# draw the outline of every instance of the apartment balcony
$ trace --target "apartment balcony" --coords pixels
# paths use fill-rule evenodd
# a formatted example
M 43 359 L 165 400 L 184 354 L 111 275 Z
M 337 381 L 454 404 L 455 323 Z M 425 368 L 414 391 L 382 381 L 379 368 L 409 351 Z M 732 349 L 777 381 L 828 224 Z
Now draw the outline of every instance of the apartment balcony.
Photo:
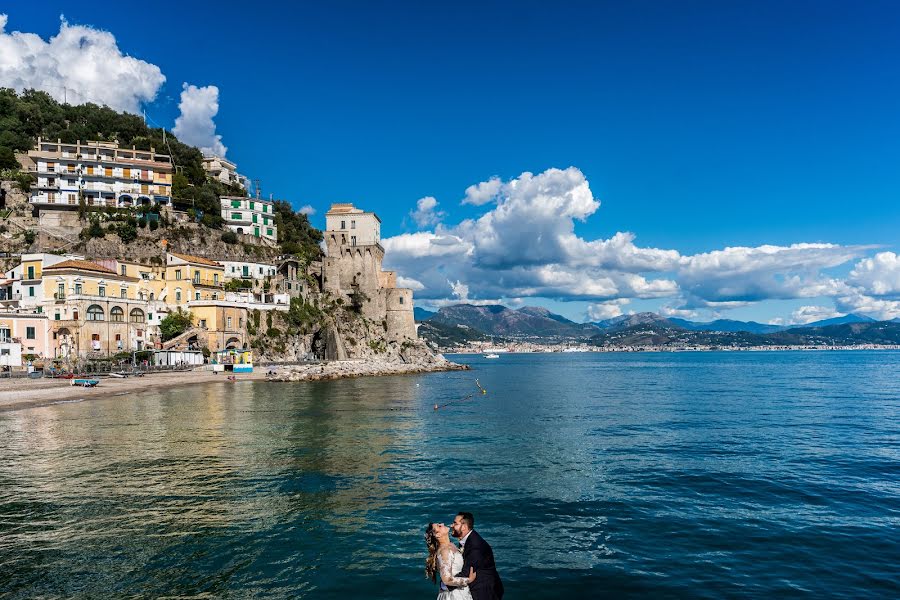
M 221 279 L 217 280 L 210 278 L 193 278 L 189 280 L 194 286 L 205 287 L 218 288 L 222 288 L 224 285 L 224 281 Z
M 11 294 L 0 296 L 0 302 L 4 303 L 13 302 L 17 302 L 22 299 L 22 295 L 20 292 Z

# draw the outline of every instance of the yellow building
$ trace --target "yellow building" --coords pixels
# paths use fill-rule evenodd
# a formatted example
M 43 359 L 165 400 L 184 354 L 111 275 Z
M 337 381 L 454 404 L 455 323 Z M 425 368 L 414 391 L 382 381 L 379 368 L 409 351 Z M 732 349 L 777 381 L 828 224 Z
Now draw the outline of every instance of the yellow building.
M 246 347 L 250 341 L 246 338 L 245 330 L 247 315 L 247 309 L 232 302 L 216 301 L 201 301 L 191 301 L 189 308 L 192 314 L 194 325 L 204 331 L 207 339 L 207 347 L 214 352 L 227 349 L 240 349 Z
M 115 270 L 90 261 L 70 259 L 43 268 L 42 278 L 45 312 L 50 320 L 55 348 L 55 356 L 106 356 L 120 352 L 140 350 L 153 346 L 158 337 L 158 329 L 150 324 L 149 303 L 145 292 L 141 290 L 140 279 L 121 274 Z
M 180 306 L 190 301 L 209 300 L 218 300 L 224 298 L 225 269 L 222 264 L 205 258 L 184 254 L 168 252 L 166 256 L 166 263 L 162 286 L 158 293 L 158 297 L 170 305 Z

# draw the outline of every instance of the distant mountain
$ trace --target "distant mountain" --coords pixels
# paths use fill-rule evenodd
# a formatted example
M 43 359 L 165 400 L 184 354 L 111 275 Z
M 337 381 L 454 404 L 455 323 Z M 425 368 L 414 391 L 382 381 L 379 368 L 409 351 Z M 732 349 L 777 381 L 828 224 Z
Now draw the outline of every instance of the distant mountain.
M 603 330 L 620 330 L 641 325 L 656 324 L 661 324 L 665 326 L 672 326 L 670 320 L 655 313 L 649 312 L 642 312 L 633 314 L 623 315 L 616 317 L 593 323 L 594 325 Z
M 747 322 L 725 319 L 720 319 L 708 322 L 694 322 L 679 318 L 669 318 L 669 321 L 685 329 L 700 331 L 714 331 L 729 332 L 742 331 L 754 333 L 767 333 L 782 330 L 783 326 L 759 323 L 753 321 Z
M 535 338 L 552 338 L 585 339 L 597 333 L 598 328 L 592 324 L 579 324 L 539 307 L 525 307 L 515 310 L 499 305 L 476 306 L 467 304 L 460 304 L 441 308 L 438 313 L 428 319 L 427 323 L 440 323 L 448 325 L 463 325 L 490 335 Z
M 414 307 L 414 320 L 418 322 L 425 321 L 437 313 L 431 311 L 418 307 Z
M 451 325 L 430 320 L 422 321 L 418 328 L 418 337 L 432 343 L 441 348 L 450 348 L 460 345 L 465 345 L 471 341 L 487 341 L 490 337 L 482 332 L 464 325 Z
M 756 333 L 741 331 L 715 331 L 693 330 L 662 322 L 643 323 L 621 329 L 613 328 L 605 330 L 590 339 L 593 344 L 606 347 L 679 347 L 692 346 L 747 347 L 807 345 L 839 345 L 882 344 L 887 345 L 900 344 L 900 322 L 884 321 L 860 321 L 819 327 L 804 327 L 766 333 Z
M 791 329 L 800 327 L 804 328 L 817 327 L 824 327 L 832 325 L 855 323 L 861 323 L 876 322 L 876 320 L 870 317 L 853 314 L 852 313 L 847 315 L 813 322 L 802 325 L 796 325 L 787 327 L 784 329 Z

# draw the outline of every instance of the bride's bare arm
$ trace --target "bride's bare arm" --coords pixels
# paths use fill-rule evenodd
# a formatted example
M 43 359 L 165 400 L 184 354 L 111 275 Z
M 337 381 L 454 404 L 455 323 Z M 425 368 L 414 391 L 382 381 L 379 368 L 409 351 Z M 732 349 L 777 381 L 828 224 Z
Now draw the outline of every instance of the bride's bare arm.
M 442 582 L 447 586 L 460 587 L 468 586 L 476 577 L 474 569 L 470 569 L 470 573 L 468 577 L 462 577 L 460 576 L 454 577 L 452 573 L 452 558 L 451 554 L 453 550 L 448 548 L 442 551 L 438 554 L 438 562 L 439 570 Z

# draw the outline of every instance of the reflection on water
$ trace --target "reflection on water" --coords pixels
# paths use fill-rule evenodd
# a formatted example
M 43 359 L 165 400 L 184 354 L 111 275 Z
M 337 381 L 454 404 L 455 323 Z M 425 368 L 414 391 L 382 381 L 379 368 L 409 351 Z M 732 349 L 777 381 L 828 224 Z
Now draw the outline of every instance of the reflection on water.
M 223 383 L 0 414 L 0 589 L 16 597 L 91 597 L 117 595 L 200 597 L 430 597 L 436 591 L 422 576 L 422 527 L 430 520 L 450 521 L 458 509 L 475 512 L 478 527 L 493 545 L 511 597 L 661 596 L 888 595 L 898 584 L 900 506 L 900 353 L 825 353 L 505 356 L 492 362 L 473 357 L 477 371 L 297 384 Z M 474 391 L 477 376 L 490 393 L 435 412 L 431 406 L 457 400 Z

